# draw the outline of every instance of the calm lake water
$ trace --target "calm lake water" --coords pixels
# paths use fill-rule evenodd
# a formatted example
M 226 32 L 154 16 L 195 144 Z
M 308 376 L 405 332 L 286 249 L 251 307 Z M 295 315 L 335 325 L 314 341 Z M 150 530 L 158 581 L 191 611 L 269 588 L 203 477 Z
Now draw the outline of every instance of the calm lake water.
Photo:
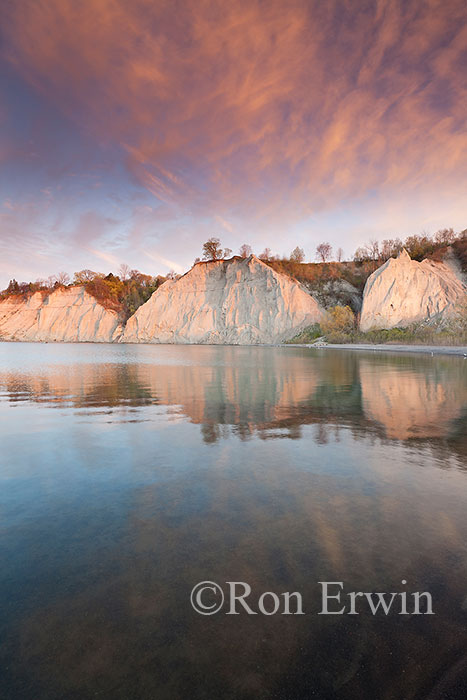
M 284 348 L 0 343 L 0 697 L 6 700 L 171 699 L 279 698 L 464 699 L 467 695 L 467 362 L 463 358 Z M 249 601 L 254 607 L 263 592 L 301 592 L 305 615 L 225 615 L 201 616 L 189 604 L 192 587 L 204 579 L 219 583 L 228 593 L 227 581 L 243 581 L 253 588 Z M 343 581 L 342 604 L 330 603 L 332 610 L 347 604 L 346 592 L 430 591 L 435 615 L 427 615 L 373 614 L 362 602 L 359 615 L 321 615 L 321 581 Z

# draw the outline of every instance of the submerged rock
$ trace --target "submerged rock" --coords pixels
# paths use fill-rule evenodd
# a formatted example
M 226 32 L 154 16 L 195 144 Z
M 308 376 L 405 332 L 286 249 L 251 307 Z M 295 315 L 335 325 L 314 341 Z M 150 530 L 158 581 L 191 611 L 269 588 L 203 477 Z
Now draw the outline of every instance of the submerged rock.
M 66 288 L 59 288 L 48 294 L 37 292 L 27 297 L 13 295 L 0 302 L 0 340 L 33 341 L 50 341 L 73 342 L 83 341 L 94 342 L 110 342 L 119 338 L 123 330 L 117 312 L 105 308 L 92 296 L 86 292 L 82 285 Z
M 306 327 L 320 320 L 321 310 L 317 302 L 294 279 L 276 272 L 253 255 L 245 259 L 236 257 L 229 259 L 196 264 L 190 271 L 177 280 L 166 281 L 136 312 L 129 320 L 120 342 L 233 344 L 276 343 L 291 338 Z
M 467 288 L 451 267 L 446 264 L 425 259 L 421 262 L 413 261 L 404 248 L 397 258 L 391 258 L 368 278 L 364 289 L 360 325 L 362 332 L 374 328 L 383 328 L 404 327 L 413 323 L 444 316 L 454 312 L 457 304 L 465 299 Z

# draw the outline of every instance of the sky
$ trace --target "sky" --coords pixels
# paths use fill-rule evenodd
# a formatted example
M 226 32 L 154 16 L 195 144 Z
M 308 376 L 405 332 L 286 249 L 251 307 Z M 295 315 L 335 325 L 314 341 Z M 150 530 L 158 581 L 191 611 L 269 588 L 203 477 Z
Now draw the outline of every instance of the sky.
M 463 0 L 133 0 L 0 0 L 0 289 L 13 277 L 22 282 L 87 268 L 103 272 L 116 271 L 122 262 L 151 275 L 189 269 L 207 237 L 215 236 L 235 252 L 245 242 L 259 255 L 266 246 L 282 256 L 298 245 L 313 262 L 317 243 L 328 241 L 350 259 L 356 247 L 369 241 L 453 227 L 457 231 L 467 227 L 467 2 Z

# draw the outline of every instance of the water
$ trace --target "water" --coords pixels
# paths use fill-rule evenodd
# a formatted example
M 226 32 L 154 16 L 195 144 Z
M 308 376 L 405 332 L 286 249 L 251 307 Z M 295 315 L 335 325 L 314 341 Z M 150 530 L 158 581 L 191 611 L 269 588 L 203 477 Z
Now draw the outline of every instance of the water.
M 1 343 L 0 354 L 0 698 L 26 700 L 272 698 L 465 698 L 467 694 L 467 473 L 466 402 L 467 362 L 460 358 L 284 348 L 28 344 Z M 216 581 L 228 592 L 226 581 L 244 581 L 252 587 L 251 604 L 264 592 L 301 592 L 305 615 L 226 615 L 200 616 L 188 601 L 194 584 L 204 580 Z M 435 615 L 372 614 L 363 604 L 359 615 L 321 615 L 321 581 L 343 581 L 344 591 L 430 591 Z

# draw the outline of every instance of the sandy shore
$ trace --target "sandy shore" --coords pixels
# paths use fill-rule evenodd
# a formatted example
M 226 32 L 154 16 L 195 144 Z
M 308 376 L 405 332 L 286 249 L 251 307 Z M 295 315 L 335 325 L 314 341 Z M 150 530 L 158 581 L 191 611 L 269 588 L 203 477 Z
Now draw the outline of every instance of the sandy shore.
M 438 354 L 462 356 L 467 356 L 467 346 L 441 346 L 419 345 L 379 344 L 328 344 L 324 345 L 302 344 L 287 344 L 288 347 L 305 347 L 315 349 L 333 349 L 356 350 L 371 352 L 421 353 L 433 355 Z

